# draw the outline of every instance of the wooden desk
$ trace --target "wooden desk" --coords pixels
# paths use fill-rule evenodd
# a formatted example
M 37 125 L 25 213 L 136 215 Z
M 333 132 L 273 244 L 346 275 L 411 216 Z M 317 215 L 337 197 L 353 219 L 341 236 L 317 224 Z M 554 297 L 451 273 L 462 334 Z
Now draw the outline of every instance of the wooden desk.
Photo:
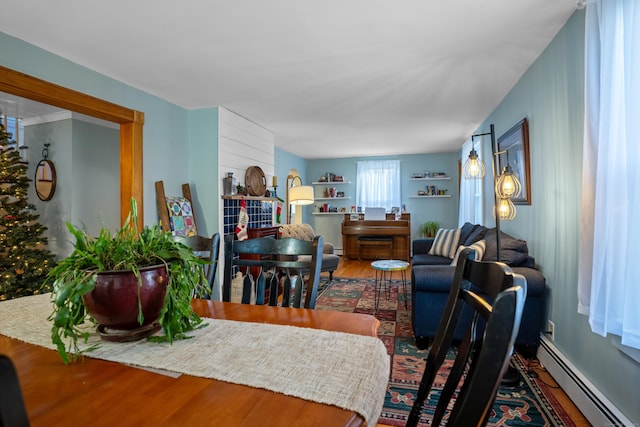
M 410 242 L 411 238 L 410 217 L 408 213 L 404 213 L 400 220 L 350 220 L 350 214 L 346 214 L 342 223 L 343 255 L 344 259 L 394 259 L 403 260 L 408 262 L 410 259 Z M 361 248 L 359 237 L 374 238 L 386 238 L 388 243 L 384 242 L 379 245 L 368 245 Z
M 329 405 L 325 405 L 256 388 L 181 374 L 176 378 L 117 363 L 88 358 L 67 366 L 63 365 L 58 354 L 54 351 L 0 335 L 0 352 L 8 355 L 16 366 L 32 426 L 68 425 L 73 426 L 270 426 L 360 426 L 365 421 L 358 414 Z M 193 307 L 202 316 L 220 319 L 290 325 L 376 336 L 379 323 L 373 316 L 340 312 L 245 305 L 204 300 L 194 300 Z M 211 351 L 215 351 L 215 343 L 211 343 Z

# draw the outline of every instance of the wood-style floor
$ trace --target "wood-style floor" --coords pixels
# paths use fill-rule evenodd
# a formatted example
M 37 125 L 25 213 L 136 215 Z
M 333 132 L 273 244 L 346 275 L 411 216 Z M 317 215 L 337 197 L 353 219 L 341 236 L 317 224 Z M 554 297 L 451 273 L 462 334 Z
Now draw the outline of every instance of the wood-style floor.
M 536 358 L 530 361 L 530 369 L 536 373 L 542 381 L 549 385 L 555 397 L 563 408 L 567 411 L 573 423 L 578 427 L 590 427 L 591 425 L 582 414 L 579 410 L 549 374 L 544 367 L 540 365 Z M 345 261 L 341 256 L 339 265 L 337 269 L 334 273 L 334 277 L 363 278 L 375 278 L 375 272 L 370 265 L 370 261 L 364 260 L 363 261 L 351 260 Z M 406 278 L 410 281 L 410 275 Z

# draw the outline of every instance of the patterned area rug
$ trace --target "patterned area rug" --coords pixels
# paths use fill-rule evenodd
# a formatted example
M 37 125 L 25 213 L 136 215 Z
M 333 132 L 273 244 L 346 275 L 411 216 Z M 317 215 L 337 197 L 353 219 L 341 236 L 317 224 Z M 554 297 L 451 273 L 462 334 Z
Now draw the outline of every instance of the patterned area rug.
M 411 307 L 409 283 L 407 286 L 407 309 L 402 290 L 398 291 L 399 281 L 394 281 L 392 287 L 389 300 L 382 295 L 378 310 L 374 313 L 375 279 L 357 279 L 335 278 L 333 282 L 320 288 L 316 309 L 373 314 L 380 320 L 379 338 L 383 341 L 391 358 L 391 374 L 383 409 L 378 423 L 393 426 L 404 426 L 415 397 L 424 367 L 427 350 L 417 350 L 412 332 L 410 313 Z M 541 381 L 528 375 L 525 361 L 518 357 L 514 359 L 520 375 L 520 380 L 516 386 L 500 388 L 488 425 L 495 426 L 575 426 L 569 417 L 556 400 L 548 387 Z M 420 425 L 431 425 L 427 415 L 434 412 L 437 395 L 432 395 L 427 403 L 425 413 Z

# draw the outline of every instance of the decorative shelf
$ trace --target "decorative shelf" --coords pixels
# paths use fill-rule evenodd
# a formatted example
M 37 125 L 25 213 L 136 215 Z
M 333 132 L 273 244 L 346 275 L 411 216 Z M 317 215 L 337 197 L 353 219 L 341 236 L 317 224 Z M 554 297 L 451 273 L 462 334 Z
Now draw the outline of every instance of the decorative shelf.
M 316 197 L 315 200 L 344 200 L 351 199 L 351 197 Z
M 415 178 L 411 178 L 408 180 L 413 181 L 434 181 L 445 180 L 449 180 L 452 178 L 449 176 L 445 176 L 443 177 L 433 177 Z
M 268 201 L 274 201 L 278 200 L 278 198 L 270 197 L 259 196 L 239 195 L 233 195 L 235 196 L 228 195 L 224 195 L 220 197 L 223 199 L 230 200 L 243 200 L 241 199 L 250 200 L 258 200 L 270 202 Z
M 315 181 L 317 182 L 312 182 L 312 185 L 325 185 L 344 184 L 351 184 L 351 182 L 345 181 Z
M 409 196 L 409 198 L 448 198 L 453 197 L 450 195 L 427 195 L 423 196 Z
M 312 212 L 312 215 L 326 216 L 331 215 L 343 215 L 347 212 Z

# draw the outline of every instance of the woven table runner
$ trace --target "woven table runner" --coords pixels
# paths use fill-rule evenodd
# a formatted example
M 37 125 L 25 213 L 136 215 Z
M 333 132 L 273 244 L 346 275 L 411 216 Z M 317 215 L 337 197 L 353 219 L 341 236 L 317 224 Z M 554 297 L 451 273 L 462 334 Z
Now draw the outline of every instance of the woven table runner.
M 99 341 L 100 347 L 85 356 L 148 368 L 158 369 L 256 387 L 324 404 L 329 404 L 356 412 L 364 417 L 368 425 L 375 425 L 383 405 L 389 375 L 390 363 L 386 348 L 378 338 L 316 329 L 205 318 L 206 327 L 189 333 L 192 339 L 174 341 L 172 345 L 154 343 L 143 340 L 127 343 L 103 342 L 92 327 L 89 342 L 80 346 L 86 348 Z M 52 311 L 50 293 L 14 299 L 0 303 L 0 334 L 32 344 L 56 350 L 50 339 L 51 322 L 46 319 Z

